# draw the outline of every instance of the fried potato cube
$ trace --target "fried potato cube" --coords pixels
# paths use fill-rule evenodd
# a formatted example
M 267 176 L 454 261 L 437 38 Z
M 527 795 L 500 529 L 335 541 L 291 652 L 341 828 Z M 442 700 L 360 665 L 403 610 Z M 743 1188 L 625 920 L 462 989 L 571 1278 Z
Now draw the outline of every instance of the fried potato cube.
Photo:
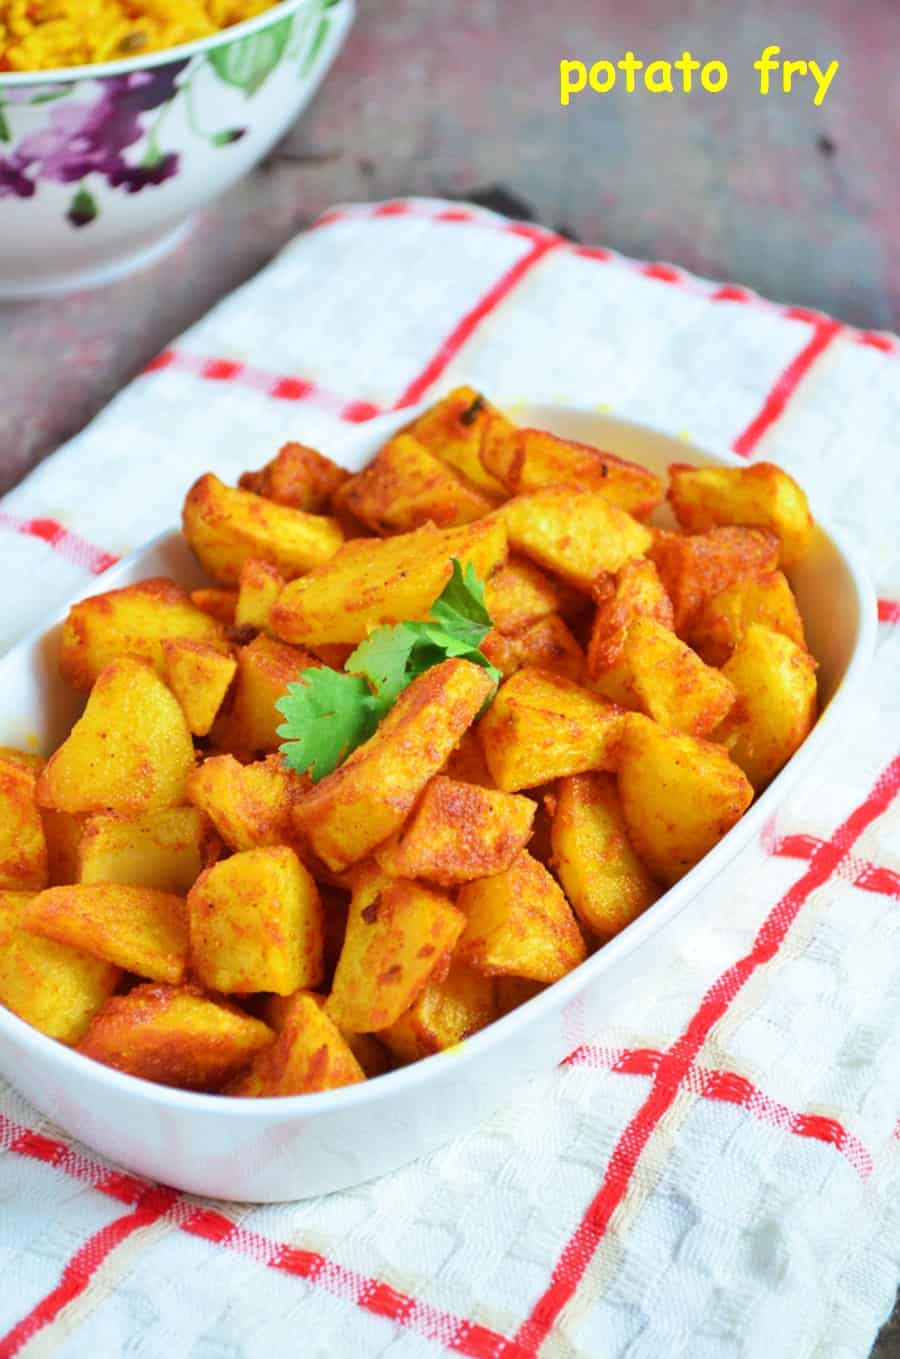
M 36 778 L 34 770 L 5 759 L 0 759 L 0 889 L 17 890 L 41 889 L 48 884 L 48 852 L 40 809 L 36 800 Z
M 688 638 L 705 603 L 729 586 L 746 577 L 773 570 L 777 565 L 779 544 L 776 537 L 766 530 L 736 526 L 720 527 L 692 536 L 658 530 L 649 553 L 674 608 L 674 627 L 679 636 Z
M 108 962 L 144 978 L 176 984 L 184 981 L 188 959 L 188 923 L 185 902 L 182 897 L 142 887 L 105 882 L 54 887 L 40 893 L 28 904 L 23 917 L 23 926 L 32 932 Z
M 628 627 L 636 618 L 644 616 L 654 619 L 663 626 L 672 629 L 674 622 L 674 613 L 671 601 L 663 586 L 653 562 L 647 559 L 628 561 L 612 578 L 605 579 L 595 590 L 597 607 L 587 654 L 588 672 L 593 678 L 616 667 L 622 662 L 625 635 Z
M 0 761 L 6 764 L 12 764 L 22 769 L 30 771 L 35 777 L 41 772 L 46 763 L 45 757 L 12 747 L 0 746 Z
M 259 631 L 269 631 L 271 611 L 286 582 L 285 578 L 277 568 L 270 563 L 250 557 L 241 568 L 239 589 L 234 621 L 238 628 L 253 628 Z
M 494 979 L 498 1017 L 502 1017 L 542 992 L 545 988 L 544 984 L 523 978 L 511 976 L 498 976 Z
M 269 1027 L 228 1002 L 209 999 L 199 987 L 146 983 L 108 1001 L 92 1023 L 77 1048 L 83 1054 L 119 1070 L 153 1082 L 186 1089 L 216 1091 L 246 1068 L 257 1054 L 275 1039 Z
M 293 837 L 291 814 L 295 802 L 310 785 L 310 781 L 290 771 L 279 755 L 270 755 L 265 760 L 243 765 L 230 755 L 208 757 L 190 776 L 187 787 L 188 799 L 212 821 L 221 838 L 231 849 L 241 851 L 289 842 Z
M 481 579 L 487 579 L 493 570 L 505 561 L 507 549 L 505 526 L 495 514 L 464 526 L 440 530 L 429 524 L 408 533 L 381 540 L 354 540 L 346 543 L 330 563 L 287 585 L 271 613 L 273 631 L 286 641 L 315 646 L 322 643 L 360 643 L 374 626 L 425 618 L 452 574 L 451 558 L 457 558 L 463 566 L 470 562 Z
M 718 525 L 748 525 L 771 530 L 781 541 L 780 565 L 794 565 L 806 551 L 812 535 L 813 523 L 805 493 L 795 480 L 785 471 L 772 463 L 758 462 L 742 467 L 696 467 L 686 464 L 674 464 L 669 469 L 670 479 L 669 498 L 678 521 L 690 533 L 702 532 Z
M 510 495 L 515 496 L 565 483 L 601 491 L 609 502 L 640 518 L 646 517 L 664 498 L 663 480 L 642 466 L 586 444 L 562 438 L 544 430 L 521 428 L 511 432 L 504 438 L 493 437 L 482 449 L 482 460 L 487 470 L 503 483 Z
M 399 434 L 388 442 L 369 465 L 343 485 L 335 501 L 335 508 L 349 512 L 380 536 L 409 531 L 429 522 L 444 527 L 463 525 L 490 513 L 494 502 L 461 482 L 448 466 L 409 434 Z
M 629 841 L 655 878 L 669 886 L 688 872 L 738 821 L 753 799 L 753 787 L 721 745 L 666 730 L 641 714 L 629 714 L 620 751 L 619 792 Z
M 48 886 L 64 885 L 78 881 L 80 872 L 79 855 L 83 824 L 83 818 L 43 807 L 40 811 L 48 853 Z
M 496 876 L 467 884 L 460 889 L 458 905 L 468 919 L 457 948 L 456 959 L 488 975 L 510 975 L 547 983 L 559 980 L 586 958 L 586 948 L 575 918 L 562 890 L 549 872 L 526 851 L 522 851 L 507 871 Z
M 392 1056 L 380 1040 L 371 1034 L 345 1033 L 337 1030 L 367 1078 L 383 1074 L 392 1067 Z M 267 996 L 261 1008 L 262 1019 L 280 1033 L 291 1017 L 295 1004 L 295 997 Z M 299 992 L 298 996 L 302 995 L 312 1000 L 322 1010 L 328 997 L 318 992 Z
M 193 604 L 187 594 L 168 578 L 158 577 L 90 597 L 72 606 L 63 625 L 60 646 L 60 672 L 65 680 L 79 691 L 88 692 L 101 671 L 113 660 L 124 655 L 145 659 L 152 664 L 160 676 L 164 676 L 163 639 L 177 637 L 219 646 L 223 646 L 223 631 L 219 623 Z
M 241 488 L 285 506 L 315 514 L 328 512 L 334 494 L 350 475 L 347 471 L 313 448 L 296 442 L 286 442 L 279 450 L 278 454 L 259 471 L 243 473 L 238 482 Z
M 235 589 L 220 587 L 194 589 L 190 594 L 191 601 L 199 609 L 224 625 L 234 625 L 235 619 L 238 591 Z
M 215 748 L 247 756 L 258 752 L 273 753 L 278 751 L 281 739 L 277 730 L 284 719 L 275 706 L 276 701 L 285 695 L 289 682 L 298 680 L 303 670 L 320 664 L 317 658 L 307 651 L 292 647 L 264 635 L 260 635 L 238 650 L 236 674 L 228 697 L 211 729 L 211 739 Z
M 707 602 L 697 618 L 691 633 L 691 644 L 708 664 L 719 666 L 724 664 L 751 624 L 758 623 L 789 638 L 802 648 L 806 646 L 803 622 L 789 582 L 779 570 L 749 576 L 726 588 Z
M 242 1097 L 269 1097 L 305 1094 L 339 1088 L 366 1079 L 366 1074 L 355 1057 L 348 1042 L 322 1007 L 319 997 L 300 990 L 285 1001 L 275 1041 L 256 1055 L 249 1070 L 228 1087 L 226 1094 Z
M 234 657 L 209 644 L 178 638 L 164 640 L 162 644 L 165 666 L 165 679 L 181 706 L 191 732 L 198 737 L 207 735 L 224 700 L 237 669 L 237 663 Z
M 485 583 L 485 605 L 496 629 L 505 635 L 515 635 L 531 624 L 548 615 L 557 613 L 570 622 L 580 614 L 588 602 L 583 595 L 564 582 L 550 577 L 525 557 L 511 556 Z
M 605 942 L 619 932 L 658 898 L 662 890 L 637 856 L 628 839 L 615 778 L 606 773 L 591 773 L 561 779 L 556 788 L 552 826 L 553 855 L 558 877 L 577 916 L 597 940 Z
M 92 815 L 85 820 L 77 851 L 78 864 L 77 879 L 82 884 L 111 883 L 154 889 L 158 892 L 184 896 L 207 862 L 215 847 L 215 839 L 204 816 L 194 807 L 170 807 L 132 818 L 115 813 Z
M 616 571 L 627 561 L 645 554 L 652 542 L 651 531 L 609 501 L 602 492 L 568 485 L 558 485 L 513 498 L 498 511 L 506 526 L 510 546 L 530 557 L 540 565 L 555 572 L 578 588 L 588 590 L 603 572 Z
M 455 389 L 416 419 L 405 431 L 458 472 L 474 487 L 498 501 L 506 498 L 506 491 L 502 483 L 487 470 L 482 455 L 483 446 L 493 438 L 504 438 L 515 427 L 481 395 L 467 385 Z
M 496 788 L 486 762 L 483 749 L 475 729 L 470 728 L 464 734 L 459 744 L 449 758 L 444 767 L 444 773 L 451 779 L 485 788 Z
M 492 692 L 492 682 L 485 669 L 466 660 L 451 658 L 423 673 L 406 688 L 373 736 L 298 801 L 294 813 L 295 823 L 323 864 L 337 873 L 357 863 L 400 828 L 428 780 L 440 770 L 465 731 L 471 724 Z
M 573 634 L 558 614 L 550 614 L 528 625 L 517 634 L 504 635 L 494 630 L 484 639 L 480 649 L 492 664 L 506 677 L 526 666 L 557 674 L 576 682 L 582 679 L 585 669 L 585 655 Z
M 422 878 L 442 886 L 450 886 L 504 871 L 529 840 L 536 807 L 529 798 L 476 786 L 439 775 L 430 781 L 413 813 L 400 832 L 377 849 L 374 858 L 383 871 L 393 877 Z
M 497 787 L 508 793 L 541 785 L 557 777 L 598 769 L 613 769 L 625 714 L 593 693 L 558 676 L 534 669 L 521 669 L 502 684 L 492 704 L 477 729 L 490 773 Z
M 195 482 L 187 494 L 183 509 L 183 532 L 195 554 L 214 580 L 226 585 L 238 584 L 242 565 L 250 558 L 268 561 L 290 579 L 320 565 L 334 555 L 343 542 L 343 532 L 335 519 L 284 506 L 247 491 L 229 487 L 213 474 L 206 474 Z
M 32 934 L 24 926 L 24 916 L 34 896 L 24 892 L 0 891 L 0 1004 L 45 1034 L 67 1044 L 76 1044 L 112 993 L 121 975 L 118 968 L 69 947 Z
M 322 981 L 324 929 L 322 908 L 316 883 L 289 846 L 271 846 L 236 853 L 203 872 L 188 895 L 192 969 L 197 979 L 211 990 L 235 994 L 271 991 L 284 996 Z
M 451 955 L 465 924 L 465 916 L 445 895 L 416 882 L 391 879 L 373 865 L 365 865 L 354 874 L 354 886 L 345 939 L 325 1010 L 343 1032 L 377 1032 L 388 1028 L 412 1005 L 430 978 L 445 976 Z
M 768 783 L 800 746 L 814 725 L 817 714 L 816 662 L 808 652 L 786 636 L 754 623 L 749 626 L 722 672 L 737 689 L 738 700 L 732 712 L 715 734 L 715 738 L 726 746 L 733 761 L 741 767 L 757 791 Z
M 380 1032 L 380 1038 L 400 1062 L 408 1063 L 457 1046 L 497 1018 L 496 984 L 494 979 L 460 962 L 453 962 L 444 980 L 430 980 L 411 1007 L 390 1027 Z
M 180 705 L 148 662 L 123 657 L 110 663 L 100 674 L 90 694 L 82 717 L 75 723 L 68 738 L 53 755 L 38 780 L 37 794 L 40 805 L 71 813 L 112 810 L 131 815 L 183 803 L 187 776 L 194 765 L 194 751 L 190 733 Z

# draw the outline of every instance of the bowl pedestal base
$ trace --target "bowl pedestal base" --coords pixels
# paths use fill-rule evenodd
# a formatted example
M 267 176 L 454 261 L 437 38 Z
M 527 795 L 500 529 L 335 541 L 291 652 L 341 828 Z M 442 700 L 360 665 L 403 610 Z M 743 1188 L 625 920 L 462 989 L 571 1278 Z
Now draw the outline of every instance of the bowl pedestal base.
M 42 269 L 40 277 L 24 277 L 0 272 L 0 301 L 22 301 L 39 299 L 109 285 L 155 262 L 170 253 L 185 239 L 192 229 L 193 219 L 188 218 L 173 228 L 169 225 L 159 234 L 144 239 L 136 250 L 132 247 L 120 253 L 113 253 L 100 263 L 94 262 L 80 267 L 63 269 L 57 272 Z

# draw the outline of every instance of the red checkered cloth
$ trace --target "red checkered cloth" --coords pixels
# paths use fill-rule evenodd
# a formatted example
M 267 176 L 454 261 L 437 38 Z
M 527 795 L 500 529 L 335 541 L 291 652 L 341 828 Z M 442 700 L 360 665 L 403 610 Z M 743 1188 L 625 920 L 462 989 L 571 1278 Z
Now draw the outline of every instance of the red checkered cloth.
M 685 950 L 637 988 L 616 1026 L 523 1090 L 516 1102 L 438 1153 L 370 1185 L 303 1204 L 253 1207 L 203 1203 L 121 1173 L 63 1138 L 0 1082 L 0 1357 L 118 1355 L 243 1359 L 264 1353 L 409 1358 L 447 1353 L 506 1359 L 853 1358 L 866 1354 L 892 1302 L 900 1270 L 900 816 L 900 460 L 900 341 L 692 277 L 669 265 L 643 264 L 474 209 L 417 200 L 335 210 L 162 355 L 90 426 L 5 499 L 1 515 L 0 629 L 7 644 L 87 577 L 176 520 L 186 484 L 210 467 L 228 479 L 291 436 L 340 457 L 363 421 L 468 381 L 504 405 L 523 399 L 593 404 L 707 445 L 780 461 L 811 491 L 814 505 L 857 538 L 880 590 L 882 627 L 868 691 L 851 726 L 754 845 L 691 907 L 697 925 Z

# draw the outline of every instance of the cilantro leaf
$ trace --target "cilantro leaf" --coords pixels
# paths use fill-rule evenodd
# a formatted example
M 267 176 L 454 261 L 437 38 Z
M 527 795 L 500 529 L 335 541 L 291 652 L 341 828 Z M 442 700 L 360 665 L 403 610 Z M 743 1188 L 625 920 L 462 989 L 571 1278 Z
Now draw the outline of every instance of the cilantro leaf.
M 354 674 L 366 676 L 380 701 L 388 709 L 411 680 L 408 671 L 411 654 L 417 642 L 417 637 L 408 624 L 401 624 L 394 626 L 381 626 L 356 648 L 346 662 L 346 669 Z
M 430 618 L 441 625 L 444 632 L 451 636 L 468 641 L 476 649 L 493 625 L 484 600 L 484 586 L 471 563 L 467 563 L 464 572 L 458 560 L 454 558 L 452 562 L 452 575 L 441 594 L 431 607 Z
M 280 749 L 289 767 L 299 773 L 309 772 L 315 783 L 334 770 L 345 757 L 374 733 L 379 719 L 383 715 L 364 678 L 324 667 L 304 669 L 297 682 L 289 682 L 287 693 L 274 705 L 286 719 L 276 730 L 283 739 Z

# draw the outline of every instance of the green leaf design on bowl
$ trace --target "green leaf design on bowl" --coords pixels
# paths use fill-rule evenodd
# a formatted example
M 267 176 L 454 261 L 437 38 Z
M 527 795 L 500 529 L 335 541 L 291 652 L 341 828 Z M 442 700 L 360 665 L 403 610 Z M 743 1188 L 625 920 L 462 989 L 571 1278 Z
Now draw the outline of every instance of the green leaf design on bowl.
M 261 31 L 210 52 L 207 59 L 223 82 L 243 90 L 248 98 L 253 96 L 262 86 L 279 63 L 286 49 L 292 30 L 293 16 L 289 16 Z

